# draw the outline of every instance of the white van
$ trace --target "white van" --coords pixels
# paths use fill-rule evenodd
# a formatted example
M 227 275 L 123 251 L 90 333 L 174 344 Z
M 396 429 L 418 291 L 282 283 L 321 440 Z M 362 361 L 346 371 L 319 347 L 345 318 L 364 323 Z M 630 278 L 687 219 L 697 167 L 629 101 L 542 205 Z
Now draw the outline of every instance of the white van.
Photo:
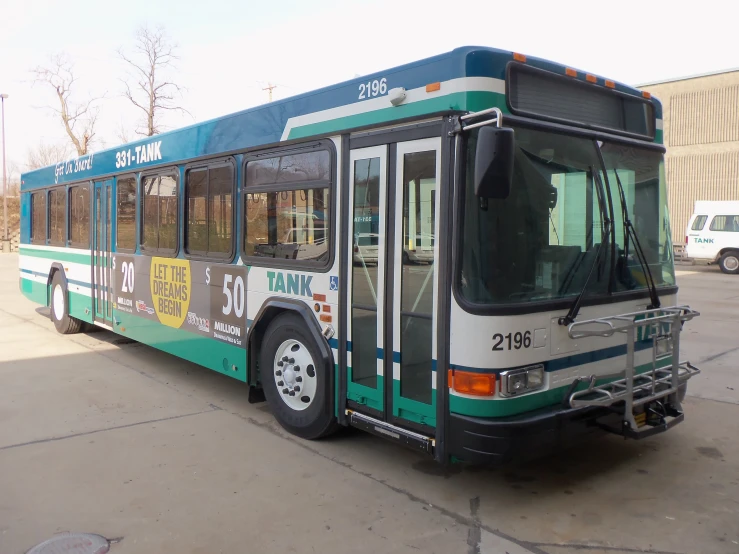
M 686 232 L 686 253 L 689 258 L 703 262 L 714 263 L 718 262 L 720 269 L 726 274 L 739 274 L 739 201 L 696 201 L 694 212 L 689 221 Z

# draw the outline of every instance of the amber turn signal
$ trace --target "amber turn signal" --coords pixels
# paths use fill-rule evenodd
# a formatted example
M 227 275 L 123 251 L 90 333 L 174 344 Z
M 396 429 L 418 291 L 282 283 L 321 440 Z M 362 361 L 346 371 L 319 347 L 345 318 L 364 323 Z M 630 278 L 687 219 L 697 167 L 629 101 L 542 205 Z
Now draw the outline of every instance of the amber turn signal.
M 478 396 L 494 396 L 496 389 L 496 378 L 495 374 L 491 374 L 475 373 L 450 369 L 448 372 L 448 387 L 460 393 Z

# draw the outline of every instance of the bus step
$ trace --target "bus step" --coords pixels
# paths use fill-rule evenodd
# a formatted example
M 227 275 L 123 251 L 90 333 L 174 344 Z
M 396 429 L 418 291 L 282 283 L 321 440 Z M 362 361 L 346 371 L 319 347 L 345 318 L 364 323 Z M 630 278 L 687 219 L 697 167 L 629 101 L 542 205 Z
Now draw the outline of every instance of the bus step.
M 350 425 L 384 438 L 389 439 L 417 451 L 433 455 L 434 439 L 425 436 L 393 425 L 351 410 L 347 410 L 347 414 L 350 418 Z

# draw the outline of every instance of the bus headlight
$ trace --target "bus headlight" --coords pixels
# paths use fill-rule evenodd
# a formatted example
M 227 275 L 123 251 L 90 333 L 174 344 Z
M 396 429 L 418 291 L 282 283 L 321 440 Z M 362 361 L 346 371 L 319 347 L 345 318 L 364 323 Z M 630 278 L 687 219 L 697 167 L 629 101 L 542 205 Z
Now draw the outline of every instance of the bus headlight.
M 539 389 L 543 387 L 544 383 L 544 368 L 542 364 L 520 368 L 503 372 L 500 374 L 501 384 L 501 396 L 513 396 Z

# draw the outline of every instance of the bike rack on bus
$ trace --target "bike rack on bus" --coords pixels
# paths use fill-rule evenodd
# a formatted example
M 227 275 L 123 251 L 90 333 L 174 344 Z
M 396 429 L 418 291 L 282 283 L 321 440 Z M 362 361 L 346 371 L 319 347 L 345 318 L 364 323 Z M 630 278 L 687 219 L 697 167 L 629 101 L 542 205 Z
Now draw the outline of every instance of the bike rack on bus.
M 610 337 L 617 333 L 626 334 L 626 367 L 621 378 L 596 386 L 596 375 L 580 378 L 588 382 L 587 388 L 570 393 L 568 402 L 571 407 L 609 407 L 619 412 L 623 409 L 622 429 L 607 429 L 634 438 L 642 438 L 670 427 L 684 419 L 678 391 L 680 385 L 701 371 L 687 361 L 679 361 L 679 339 L 683 323 L 701 314 L 687 306 L 670 307 L 644 310 L 618 315 L 573 322 L 568 327 L 568 334 L 573 339 L 598 336 Z M 639 329 L 642 340 L 652 337 L 652 369 L 638 374 L 635 373 L 635 343 Z M 642 406 L 649 409 L 652 413 L 640 412 L 641 426 L 637 422 L 634 411 Z M 666 360 L 672 355 L 672 364 L 658 369 L 658 362 Z M 662 412 L 657 412 L 647 406 L 653 402 Z M 647 415 L 657 416 L 653 417 L 648 421 Z M 666 402 L 659 400 L 667 397 Z

